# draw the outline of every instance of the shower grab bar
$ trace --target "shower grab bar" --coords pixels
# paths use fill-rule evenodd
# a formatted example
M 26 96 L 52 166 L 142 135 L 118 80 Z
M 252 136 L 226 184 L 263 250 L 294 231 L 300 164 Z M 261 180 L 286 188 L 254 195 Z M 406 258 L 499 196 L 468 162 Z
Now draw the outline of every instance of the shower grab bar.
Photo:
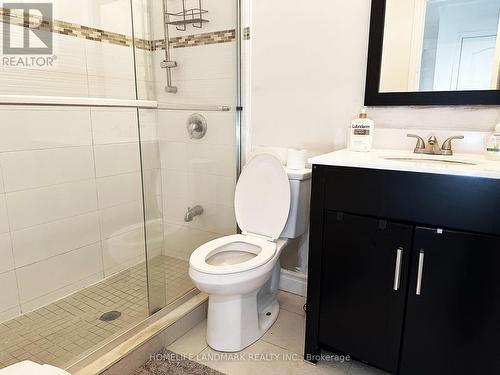
M 223 105 L 195 105 L 197 104 L 189 105 L 190 104 L 182 105 L 168 105 L 158 104 L 158 110 L 178 110 L 201 111 L 212 111 L 227 112 L 232 110 L 231 106 Z
M 0 95 L 0 105 L 30 105 L 53 106 L 95 107 L 116 107 L 129 108 L 150 109 L 154 109 L 158 108 L 158 104 L 156 101 L 146 100 L 133 100 L 119 99 L 97 98 L 73 97 L 38 96 L 18 95 Z

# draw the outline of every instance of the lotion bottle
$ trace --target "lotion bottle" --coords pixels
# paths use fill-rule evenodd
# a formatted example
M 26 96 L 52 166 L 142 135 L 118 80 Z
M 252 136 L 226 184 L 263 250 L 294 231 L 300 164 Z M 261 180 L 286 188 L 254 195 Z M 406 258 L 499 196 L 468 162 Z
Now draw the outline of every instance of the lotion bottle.
M 367 152 L 371 151 L 373 142 L 374 121 L 367 117 L 366 107 L 363 107 L 360 113 L 358 118 L 352 121 L 349 130 L 349 149 L 353 151 Z

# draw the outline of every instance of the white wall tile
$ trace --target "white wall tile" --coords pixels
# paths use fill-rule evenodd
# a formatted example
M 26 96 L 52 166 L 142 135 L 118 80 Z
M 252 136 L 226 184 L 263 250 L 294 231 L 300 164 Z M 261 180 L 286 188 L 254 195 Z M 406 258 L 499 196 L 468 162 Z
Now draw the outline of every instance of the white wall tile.
M 1 273 L 0 276 L 0 311 L 5 311 L 14 308 L 19 305 L 18 294 L 18 289 L 14 270 L 9 272 Z
M 152 195 L 162 195 L 162 171 L 159 169 L 150 169 L 143 172 L 144 184 L 145 194 L 149 196 Z
M 173 199 L 182 197 L 185 198 L 189 198 L 189 179 L 187 171 L 169 170 L 162 170 L 162 178 L 163 194 L 165 198 L 169 198 Z
M 138 142 L 137 114 L 135 109 L 123 109 L 101 108 L 91 108 L 92 127 L 94 143 L 99 145 L 106 144 Z
M 103 241 L 103 252 L 104 268 L 106 277 L 112 274 L 120 271 L 145 260 L 145 252 L 144 245 L 145 241 L 143 228 L 140 228 Z
M 230 79 L 234 80 L 236 76 L 236 44 L 234 43 L 222 43 L 205 45 L 187 48 L 180 48 L 172 49 L 171 55 L 173 60 L 177 61 L 178 67 L 172 71 L 173 76 L 176 80 L 183 81 L 189 80 Z M 155 51 L 155 57 L 157 62 L 164 59 L 164 51 Z M 159 63 L 155 63 L 154 67 L 156 70 L 156 77 L 162 77 L 161 73 L 162 71 Z
M 23 302 L 28 301 L 72 284 L 102 271 L 102 261 L 100 244 L 94 244 L 40 262 L 17 269 L 16 271 L 18 279 L 20 299 Z
M 0 274 L 14 269 L 14 260 L 12 252 L 10 233 L 7 233 L 0 235 Z M 2 308 L 0 305 L 0 311 Z
M 89 92 L 87 78 L 85 75 L 79 75 L 65 72 L 33 70 L 25 69 L 23 71 L 4 68 L 0 70 L 0 94 L 5 95 L 25 95 L 48 96 L 83 97 L 89 97 Z
M 90 146 L 83 147 L 74 147 L 43 150 L 2 153 L 0 159 L 2 166 L 5 183 L 6 192 L 13 191 L 84 180 L 94 178 L 93 152 Z
M 16 307 L 10 308 L 4 311 L 0 311 L 0 322 L 6 321 L 14 318 L 20 315 L 21 315 L 21 309 L 19 305 L 14 306 Z M 0 310 L 4 307 L 2 306 L 1 308 L 0 306 Z
M 174 74 L 172 85 L 178 87 L 178 93 L 173 96 L 165 91 L 163 83 L 156 87 L 156 98 L 160 104 L 179 104 L 194 103 L 208 105 L 227 105 L 233 107 L 235 104 L 235 88 L 234 79 L 180 80 L 176 79 Z
M 190 255 L 193 249 L 191 248 L 190 239 L 189 229 L 185 226 L 177 225 L 166 223 L 164 227 L 164 236 L 165 240 L 164 251 L 165 255 L 179 258 L 184 259 L 188 259 L 188 254 Z
M 236 150 L 233 146 L 219 145 L 195 144 L 188 144 L 188 171 L 195 173 L 205 173 L 226 176 L 234 176 L 236 172 L 235 156 Z
M 140 173 L 135 172 L 131 173 L 99 178 L 97 180 L 97 185 L 99 208 L 106 208 L 126 203 L 141 201 L 142 197 L 141 177 Z
M 139 226 L 143 225 L 143 213 L 142 202 L 139 201 L 125 204 L 101 210 L 100 213 L 101 231 L 103 240 L 135 229 Z
M 135 87 L 135 81 L 132 76 L 128 79 L 123 79 L 110 77 L 94 76 L 88 75 L 88 97 L 103 98 L 124 99 L 135 100 L 136 96 Z
M 12 232 L 12 243 L 16 266 L 21 267 L 33 263 L 98 242 L 100 240 L 99 223 L 99 217 L 97 211 L 92 213 L 76 216 L 71 218 L 33 227 L 19 231 Z
M 0 166 L 0 193 L 4 193 L 5 191 L 3 175 L 1 165 Z
M 237 227 L 234 209 L 233 207 L 218 205 L 216 207 L 216 217 L 215 221 L 216 225 L 214 232 L 215 232 L 221 235 L 226 235 L 235 234 Z
M 7 212 L 7 207 L 6 203 L 5 194 L 0 194 L 0 233 L 4 233 L 9 231 L 9 222 Z
M 125 173 L 135 172 L 140 170 L 140 156 L 138 143 L 122 143 L 124 144 L 102 145 L 96 145 L 94 149 L 96 173 L 97 177 L 102 177 Z
M 98 282 L 103 280 L 103 272 L 99 271 L 98 273 L 92 275 L 73 283 L 40 296 L 28 301 L 21 301 L 21 308 L 23 313 L 30 312 L 39 308 L 45 306 L 85 288 Z
M 141 142 L 141 147 L 142 165 L 145 170 L 152 169 L 156 169 L 161 168 L 161 161 L 159 145 L 158 141 L 145 141 Z
M 17 230 L 36 225 L 45 223 L 93 211 L 97 209 L 96 187 L 94 180 L 59 185 L 43 188 L 10 193 L 6 194 L 7 205 L 12 230 Z
M 216 197 L 215 201 L 218 205 L 222 205 L 230 207 L 234 207 L 234 198 L 236 183 L 236 178 L 234 177 L 217 176 L 216 181 Z
M 154 141 L 159 141 L 158 130 L 158 110 L 154 109 L 155 110 L 149 109 L 139 109 L 139 120 L 141 136 L 141 142 Z
M 102 77 L 103 81 L 109 78 L 115 78 L 133 80 L 134 76 L 134 57 L 132 47 L 122 46 L 88 40 L 86 40 L 85 46 L 87 66 L 87 73 L 91 76 L 95 76 Z
M 94 0 L 85 2 L 85 7 L 88 11 L 84 23 L 95 28 L 111 31 L 127 35 L 132 35 L 130 1 L 128 0 L 116 0 L 112 1 L 106 0 Z
M 22 109 L 1 109 L 0 114 L 0 152 L 41 149 L 73 146 L 92 145 L 92 137 L 90 123 L 90 113 L 89 109 L 64 109 L 40 110 L 40 107 L 27 107 Z
M 188 153 L 187 144 L 182 142 L 175 142 L 161 141 L 160 146 L 161 164 L 162 168 L 170 170 L 178 170 L 187 171 L 188 163 Z
M 201 139 L 190 139 L 189 135 L 186 128 L 186 124 L 189 117 L 192 113 L 189 111 L 172 111 L 160 110 L 158 115 L 159 127 L 159 132 L 158 136 L 162 140 L 174 142 L 184 142 L 196 144 L 229 145 L 234 145 L 236 136 L 235 131 L 235 116 L 233 112 L 199 112 L 207 120 L 207 134 Z

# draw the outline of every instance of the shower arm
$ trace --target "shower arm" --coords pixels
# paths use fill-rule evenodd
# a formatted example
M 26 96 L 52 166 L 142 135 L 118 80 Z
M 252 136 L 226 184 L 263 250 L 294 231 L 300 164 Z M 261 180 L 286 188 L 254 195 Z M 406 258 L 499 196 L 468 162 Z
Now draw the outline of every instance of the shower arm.
M 162 62 L 161 67 L 166 69 L 166 75 L 167 83 L 165 89 L 166 92 L 171 93 L 177 93 L 178 90 L 177 87 L 172 85 L 172 78 L 171 69 L 177 67 L 177 62 L 170 60 L 170 46 L 169 31 L 168 26 L 169 18 L 167 4 L 167 0 L 162 0 L 163 20 L 164 33 L 165 51 L 165 60 Z

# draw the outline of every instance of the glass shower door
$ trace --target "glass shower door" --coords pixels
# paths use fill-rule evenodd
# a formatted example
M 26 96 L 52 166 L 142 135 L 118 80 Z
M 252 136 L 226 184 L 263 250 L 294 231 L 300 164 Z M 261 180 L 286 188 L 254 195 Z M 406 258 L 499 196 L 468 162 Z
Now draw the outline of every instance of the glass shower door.
M 82 2 L 55 0 L 39 2 L 12 1 L 0 8 L 4 20 L 0 28 L 0 49 L 2 53 L 0 70 L 0 222 L 0 368 L 25 359 L 64 367 L 126 331 L 149 316 L 146 269 L 141 160 L 136 101 L 135 70 L 130 3 L 121 1 L 102 1 Z M 24 45 L 24 35 L 30 36 L 30 45 Z M 19 50 L 35 47 L 25 55 Z M 23 18 L 27 10 L 31 17 Z
M 190 255 L 200 245 L 215 238 L 236 233 L 233 201 L 239 151 L 237 141 L 237 62 L 238 46 L 236 38 L 237 14 L 237 0 L 203 0 L 201 15 L 206 22 L 192 22 L 189 16 L 178 15 L 184 7 L 198 9 L 200 2 L 196 0 L 154 0 L 149 3 L 151 10 L 149 20 L 137 20 L 135 29 L 138 45 L 149 39 L 149 51 L 136 47 L 138 99 L 155 99 L 158 103 L 157 111 L 141 111 L 140 121 L 143 162 L 152 161 L 151 165 L 144 168 L 144 185 L 146 216 L 149 289 L 152 311 L 174 302 L 193 289 L 188 273 Z

